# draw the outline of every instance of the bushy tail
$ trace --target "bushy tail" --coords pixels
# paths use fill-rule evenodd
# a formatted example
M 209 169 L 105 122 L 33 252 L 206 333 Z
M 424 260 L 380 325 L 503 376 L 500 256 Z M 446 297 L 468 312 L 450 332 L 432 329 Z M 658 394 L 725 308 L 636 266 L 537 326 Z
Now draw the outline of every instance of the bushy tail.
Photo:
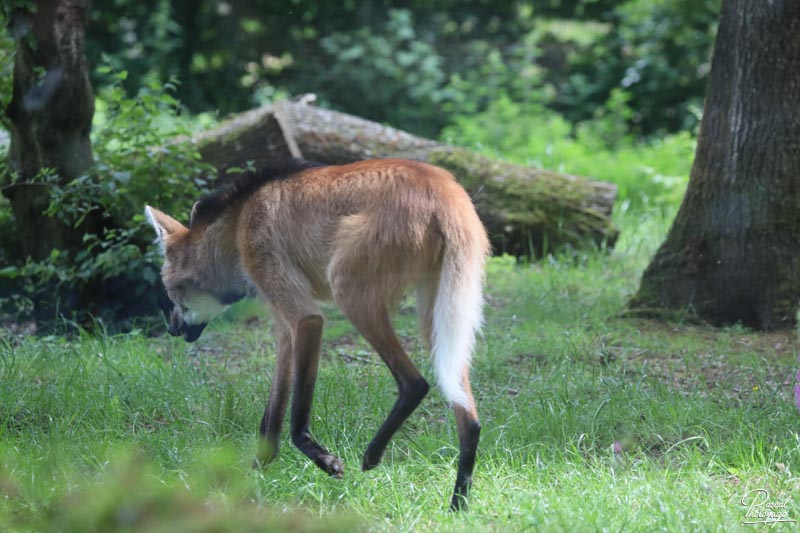
M 446 240 L 442 267 L 434 304 L 432 326 L 432 353 L 436 377 L 445 397 L 449 402 L 469 408 L 469 401 L 463 379 L 470 365 L 476 334 L 483 322 L 483 301 L 482 290 L 484 275 L 484 265 L 488 251 L 488 241 L 482 226 L 473 210 L 468 219 L 468 223 L 445 233 Z

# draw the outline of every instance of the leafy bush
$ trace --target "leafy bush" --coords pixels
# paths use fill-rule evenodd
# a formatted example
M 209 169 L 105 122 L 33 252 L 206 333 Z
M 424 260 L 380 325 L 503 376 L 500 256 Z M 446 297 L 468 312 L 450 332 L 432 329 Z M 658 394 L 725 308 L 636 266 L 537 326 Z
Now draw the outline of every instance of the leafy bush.
M 46 260 L 36 260 L 15 255 L 16 250 L 2 252 L 9 265 L 0 270 L 0 278 L 11 282 L 12 291 L 0 295 L 6 305 L 12 303 L 17 311 L 33 311 L 35 302 L 41 319 L 41 301 L 49 301 L 54 305 L 46 307 L 50 319 L 78 308 L 100 317 L 120 318 L 152 313 L 160 298 L 157 251 L 150 244 L 152 238 L 151 229 L 144 223 L 143 208 L 147 202 L 175 213 L 189 213 L 191 202 L 207 188 L 207 178 L 214 170 L 202 163 L 195 147 L 188 142 L 175 140 L 189 134 L 188 122 L 180 116 L 180 105 L 173 97 L 174 83 L 146 85 L 135 98 L 127 98 L 121 86 L 127 75 L 124 71 L 113 75 L 117 82 L 104 89 L 98 97 L 92 138 L 96 163 L 90 172 L 68 182 L 49 169 L 44 169 L 32 182 L 41 185 L 49 193 L 49 205 L 42 215 L 59 219 L 64 224 L 78 229 L 90 215 L 103 223 L 98 230 L 84 233 L 84 248 L 76 252 L 54 249 Z M 8 203 L 0 205 L 0 222 L 12 233 L 15 222 Z M 53 302 L 53 294 L 58 294 L 59 301 Z M 87 293 L 92 301 L 86 303 Z
M 419 38 L 416 32 L 413 16 L 409 10 L 390 10 L 386 22 L 375 30 L 368 27 L 332 34 L 321 39 L 320 44 L 330 61 L 330 66 L 316 74 L 334 103 L 344 107 L 358 105 L 360 115 L 370 117 L 383 117 L 393 124 L 425 134 L 432 135 L 443 125 L 436 120 L 439 105 L 444 97 L 443 88 L 446 77 L 442 60 L 431 44 Z M 386 105 L 390 102 L 403 102 L 405 105 Z
M 216 3 L 114 1 L 92 9 L 87 38 L 88 59 L 95 62 L 105 53 L 113 66 L 133 72 L 125 87 L 134 92 L 140 79 L 178 76 L 185 82 L 179 89 L 180 98 L 195 112 L 204 110 L 241 111 L 277 94 L 317 93 L 320 100 L 342 110 L 425 135 L 434 135 L 456 115 L 481 110 L 504 89 L 516 101 L 523 101 L 527 92 L 553 86 L 559 97 L 548 103 L 574 123 L 585 121 L 608 100 L 614 89 L 626 89 L 637 112 L 629 117 L 628 126 L 647 135 L 694 126 L 702 98 L 720 0 L 536 0 L 524 2 L 455 2 L 451 0 L 402 3 L 401 10 L 392 2 L 334 2 L 257 0 Z M 96 87 L 106 83 L 107 77 L 100 75 L 93 78 Z
M 628 0 L 620 3 L 605 14 L 611 28 L 601 38 L 576 53 L 570 62 L 569 74 L 558 86 L 562 96 L 557 106 L 573 123 L 585 120 L 593 115 L 595 109 L 616 89 L 623 89 L 630 94 L 630 105 L 635 111 L 630 118 L 631 130 L 639 134 L 649 135 L 697 128 L 699 122 L 706 77 L 710 69 L 711 50 L 713 45 L 721 0 Z

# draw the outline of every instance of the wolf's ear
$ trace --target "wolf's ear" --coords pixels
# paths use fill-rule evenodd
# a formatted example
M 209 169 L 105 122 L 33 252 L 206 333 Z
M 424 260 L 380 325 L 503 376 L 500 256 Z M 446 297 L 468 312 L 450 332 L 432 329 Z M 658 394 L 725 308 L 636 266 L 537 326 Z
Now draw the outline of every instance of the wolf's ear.
M 200 202 L 198 201 L 193 204 L 193 205 L 190 216 L 190 228 L 194 226 L 198 209 Z
M 180 232 L 189 231 L 181 223 L 168 215 L 150 206 L 145 206 L 145 215 L 153 226 L 157 235 L 157 241 L 163 253 L 166 249 L 166 244 L 170 237 Z

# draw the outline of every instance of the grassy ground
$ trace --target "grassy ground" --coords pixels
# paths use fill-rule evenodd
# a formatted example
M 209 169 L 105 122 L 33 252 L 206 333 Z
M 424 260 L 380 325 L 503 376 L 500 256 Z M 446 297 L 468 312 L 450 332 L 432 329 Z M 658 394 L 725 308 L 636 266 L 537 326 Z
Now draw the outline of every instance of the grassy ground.
M 274 352 L 268 317 L 254 301 L 240 304 L 191 346 L 167 336 L 150 337 L 139 331 L 124 336 L 26 337 L 7 331 L 0 337 L 0 525 L 2 530 L 287 530 L 566 530 L 749 530 L 742 498 L 752 489 L 767 489 L 771 502 L 786 503 L 788 518 L 800 520 L 800 442 L 797 411 L 792 396 L 797 347 L 794 333 L 754 334 L 739 328 L 717 330 L 695 325 L 658 323 L 623 317 L 625 303 L 666 227 L 668 216 L 652 214 L 617 215 L 625 230 L 616 251 L 566 255 L 523 266 L 500 257 L 489 264 L 487 324 L 475 358 L 473 381 L 484 428 L 469 513 L 455 514 L 446 511 L 455 476 L 457 445 L 453 416 L 434 390 L 393 440 L 380 467 L 365 474 L 359 470 L 361 455 L 396 396 L 389 373 L 349 324 L 330 308 L 312 428 L 319 440 L 342 457 L 347 467 L 344 480 L 329 479 L 284 439 L 281 457 L 263 472 L 249 469 L 256 445 L 255 434 L 270 383 Z M 417 338 L 412 300 L 400 307 L 396 323 L 402 340 L 431 380 L 431 368 Z

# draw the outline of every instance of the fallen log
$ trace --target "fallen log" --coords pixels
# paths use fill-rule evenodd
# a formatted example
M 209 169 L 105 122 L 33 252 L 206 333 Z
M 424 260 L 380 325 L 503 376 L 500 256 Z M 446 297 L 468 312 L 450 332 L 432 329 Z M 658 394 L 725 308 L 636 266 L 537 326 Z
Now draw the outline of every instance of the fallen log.
M 330 164 L 340 164 L 370 158 L 407 158 L 431 163 L 450 170 L 470 194 L 490 236 L 495 253 L 507 253 L 520 257 L 536 256 L 565 246 L 580 247 L 589 244 L 613 246 L 619 232 L 609 220 L 617 190 L 615 185 L 550 171 L 532 168 L 486 157 L 466 149 L 443 144 L 354 116 L 309 105 L 307 95 L 299 101 L 284 101 L 236 115 L 214 129 L 203 132 L 194 138 L 205 161 L 222 170 L 252 161 L 257 165 L 274 162 L 289 157 L 298 157 Z

